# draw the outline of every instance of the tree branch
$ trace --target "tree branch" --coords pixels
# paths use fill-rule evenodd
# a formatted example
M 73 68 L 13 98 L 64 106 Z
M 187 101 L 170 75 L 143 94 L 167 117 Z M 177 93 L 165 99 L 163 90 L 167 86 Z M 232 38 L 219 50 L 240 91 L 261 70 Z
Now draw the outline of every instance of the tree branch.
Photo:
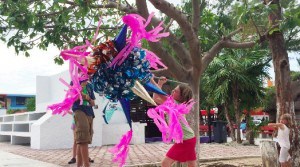
M 208 52 L 204 53 L 204 55 L 202 59 L 202 67 L 201 72 L 204 72 L 205 70 L 208 66 L 211 61 L 212 63 L 213 58 L 223 49 L 222 45 L 224 41 L 222 40 L 219 41 L 215 44 L 214 45 Z
M 167 37 L 165 37 L 172 48 L 176 53 L 179 60 L 182 64 L 184 68 L 190 68 L 192 64 L 191 56 L 189 56 L 189 52 L 188 51 L 185 47 L 175 35 L 170 32 L 169 31 L 170 35 Z M 140 6 L 141 10 L 143 10 L 143 8 L 144 4 L 147 8 L 147 4 L 142 1 L 137 0 L 136 4 L 138 5 L 136 6 Z M 161 21 L 155 17 L 153 17 L 151 23 L 152 21 L 152 25 L 158 25 Z M 147 11 L 145 11 L 146 13 L 144 15 L 142 11 L 140 11 L 138 12 L 145 18 L 147 18 L 149 15 L 148 10 L 144 9 Z M 172 56 L 168 59 L 174 59 Z M 164 28 L 166 28 L 165 26 Z M 175 63 L 175 60 L 174 61 Z
M 240 28 L 239 28 L 236 30 L 232 32 L 225 37 L 227 39 L 231 39 L 231 37 L 241 32 L 243 29 L 241 26 Z
M 176 53 L 179 59 L 183 66 L 187 68 L 191 66 L 191 62 L 192 62 L 190 55 L 188 51 L 182 43 L 176 37 L 176 36 L 171 33 L 170 32 L 170 36 L 166 38 L 168 42 L 173 49 Z M 137 9 L 131 7 L 127 7 L 121 4 L 118 4 L 114 2 L 109 2 L 108 4 L 104 5 L 91 5 L 92 8 L 117 8 L 122 11 L 127 13 L 128 12 L 138 13 Z M 157 24 L 161 21 L 160 20 L 154 17 L 152 20 L 154 25 L 159 25 Z M 143 4 L 146 8 L 148 4 L 138 1 L 136 3 L 138 6 L 138 3 L 143 3 Z M 70 5 L 77 5 L 73 2 L 67 1 L 69 2 L 66 2 Z M 147 18 L 148 14 L 142 17 Z M 173 60 L 173 57 L 169 57 L 172 58 Z
M 172 24 L 174 20 L 175 19 L 171 18 L 169 23 L 165 26 L 164 31 L 165 32 L 169 31 L 169 29 Z
M 128 6 L 111 1 L 110 0 L 107 4 L 101 5 L 93 5 L 89 4 L 89 7 L 92 8 L 100 9 L 105 8 L 115 8 L 126 13 L 137 13 L 137 10 L 131 6 L 128 5 Z M 73 6 L 77 6 L 81 7 L 74 2 L 72 1 L 67 1 L 63 3 L 68 4 Z
M 292 29 L 291 29 L 288 37 L 286 41 L 286 44 L 290 43 L 290 41 L 294 38 L 292 37 L 298 36 L 296 35 L 300 32 L 300 28 L 299 30 L 295 30 L 294 33 Z
M 199 53 L 201 49 L 200 48 L 199 41 L 195 32 L 192 26 L 188 21 L 187 17 L 186 16 L 182 14 L 182 12 L 176 9 L 173 5 L 169 3 L 164 0 L 149 0 L 154 6 L 156 8 L 171 18 L 172 18 L 177 21 L 177 22 L 181 28 L 183 33 L 184 34 L 189 46 L 190 55 L 186 55 L 186 56 L 190 56 L 193 58 L 192 59 L 196 60 L 200 58 Z
M 200 7 L 199 0 L 192 0 L 192 5 L 193 11 L 192 22 L 193 28 L 195 32 L 198 32 L 199 27 L 199 23 L 200 19 L 199 21 L 200 13 Z
M 126 13 L 137 13 L 137 10 L 131 6 L 125 6 L 125 5 L 110 1 L 108 4 L 102 5 L 90 5 L 91 8 L 115 8 Z
M 186 74 L 187 72 L 187 70 L 182 67 L 184 66 L 180 66 L 175 60 L 169 53 L 166 49 L 163 48 L 161 43 L 159 42 L 154 43 L 150 42 L 149 43 L 151 50 L 155 52 L 156 53 L 158 53 L 159 57 L 163 60 L 164 64 L 168 67 L 169 70 L 168 71 L 172 76 L 178 80 L 182 80 Z M 142 0 L 138 0 L 140 1 Z
M 199 20 L 198 26 L 199 25 L 196 31 L 195 29 L 195 32 L 198 32 L 199 27 L 201 23 L 202 17 L 203 12 L 206 6 L 206 2 L 207 1 L 203 0 L 202 1 L 200 5 L 200 10 L 199 17 L 198 21 Z
M 241 43 L 241 42 L 232 41 L 231 38 L 232 36 L 238 33 L 243 29 L 240 28 L 230 33 L 228 36 L 224 37 L 215 44 L 209 51 L 205 53 L 202 59 L 202 67 L 201 72 L 205 71 L 209 64 L 218 53 L 224 48 L 249 48 L 253 47 L 256 43 L 257 42 L 245 42 Z
M 62 10 L 57 12 L 47 13 L 43 13 L 35 15 L 38 17 L 41 17 L 46 16 L 47 17 L 52 16 L 56 16 L 54 15 L 60 14 L 68 10 L 75 8 L 75 6 L 71 6 L 67 8 L 65 8 Z
M 190 54 L 186 48 L 175 35 L 170 32 L 169 31 L 170 35 L 167 37 L 164 38 L 167 39 L 167 40 L 169 44 L 175 52 L 179 60 L 182 64 L 185 69 L 191 68 L 192 62 L 191 56 L 189 56 Z M 153 18 L 152 21 L 154 25 L 158 25 L 160 22 L 161 21 L 156 18 Z
M 223 48 L 234 48 L 236 49 L 241 48 L 239 49 L 249 48 L 253 47 L 256 43 L 257 42 L 244 42 L 240 43 L 242 42 L 230 41 L 228 40 L 223 43 Z
M 119 27 L 101 27 L 98 29 L 103 30 L 118 30 L 122 28 L 122 26 L 117 26 Z M 75 31 L 77 32 L 89 30 L 95 30 L 98 28 L 96 26 L 92 28 L 86 28 L 74 30 Z M 55 28 L 55 26 L 44 26 L 44 28 L 50 29 Z
M 171 73 L 169 71 L 171 70 L 167 70 L 163 71 L 153 71 L 152 73 L 156 76 L 162 76 L 169 77 L 173 77 Z
M 184 76 L 184 71 L 186 70 L 180 67 L 180 66 L 170 54 L 165 50 L 160 42 L 152 43 L 154 42 L 149 42 L 149 44 L 151 48 L 151 50 L 158 54 L 168 68 L 169 69 L 171 69 L 167 71 L 175 78 L 178 79 L 180 75 L 181 76 Z M 149 14 L 146 2 L 145 0 L 136 0 L 136 4 L 138 9 L 138 13 L 145 18 L 146 18 L 150 15 Z

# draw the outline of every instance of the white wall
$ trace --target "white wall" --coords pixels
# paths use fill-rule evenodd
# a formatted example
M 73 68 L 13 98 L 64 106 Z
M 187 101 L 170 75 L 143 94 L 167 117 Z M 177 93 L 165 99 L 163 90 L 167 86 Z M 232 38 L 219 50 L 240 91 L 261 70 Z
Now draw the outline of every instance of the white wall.
M 31 142 L 31 147 L 35 149 L 48 149 L 67 148 L 71 148 L 73 143 L 73 137 L 72 130 L 70 129 L 72 121 L 71 115 L 67 115 L 63 117 L 60 115 L 52 115 L 50 110 L 49 113 L 45 114 L 42 118 L 33 124 L 31 128 L 32 135 Z M 115 111 L 109 124 L 105 124 L 103 118 L 103 109 L 108 102 L 107 98 L 101 97 L 95 92 L 96 100 L 96 105 L 98 105 L 98 109 L 94 109 L 95 114 L 94 125 L 94 134 L 93 139 L 92 146 L 98 146 L 110 144 L 117 144 L 119 141 L 121 136 L 129 130 L 126 118 L 122 110 Z M 67 71 L 51 76 L 37 76 L 36 105 L 36 111 L 40 112 L 45 111 L 48 105 L 55 103 L 61 102 L 65 96 L 65 90 L 69 89 L 63 84 L 59 80 L 59 78 L 63 78 L 68 84 L 70 81 L 69 72 Z M 134 144 L 141 143 L 145 143 L 145 124 L 135 123 L 133 125 L 133 130 L 134 130 L 132 142 Z M 120 104 L 118 104 L 118 108 L 122 108 Z
M 36 104 L 44 103 L 50 100 L 51 98 L 51 90 L 50 77 L 48 76 L 37 76 L 36 79 Z M 35 106 L 37 107 L 39 106 Z
M 254 120 L 259 120 L 257 119 L 262 120 L 264 118 L 268 120 L 269 120 L 269 115 L 252 115 L 251 118 L 252 116 Z
M 68 114 L 64 116 L 58 115 L 53 115 L 49 110 L 45 115 L 31 126 L 31 148 L 36 149 L 53 149 L 68 148 L 72 148 L 73 142 L 73 132 L 71 128 L 72 120 L 73 120 L 72 115 Z M 102 146 L 102 124 L 103 124 L 99 110 L 95 110 L 94 129 L 93 143 L 89 146 Z
M 0 115 L 6 115 L 6 111 L 8 110 L 4 109 L 0 109 Z
M 71 129 L 72 120 L 72 116 L 68 114 L 64 116 L 60 115 L 52 115 L 51 111 L 47 111 L 49 112 L 31 126 L 31 131 L 32 135 L 31 140 L 31 147 L 35 149 L 50 149 L 67 148 L 71 148 L 73 144 L 73 132 Z M 70 81 L 69 73 L 67 71 L 51 76 L 37 76 L 36 111 L 46 111 L 48 105 L 60 102 L 64 99 L 65 95 L 65 90 L 69 89 L 63 84 L 59 81 L 59 78 L 63 78 L 68 84 Z M 102 146 L 102 127 L 103 121 L 101 117 L 103 117 L 99 110 L 103 109 L 100 104 L 98 109 L 94 110 L 95 114 L 94 125 L 94 131 L 93 142 L 91 146 Z M 100 99 L 100 98 L 97 94 L 95 98 Z
M 117 124 L 116 123 L 114 124 L 107 124 L 103 125 L 103 134 L 106 134 L 104 135 L 103 136 L 103 145 L 110 145 L 118 143 L 122 136 L 123 135 L 130 129 L 128 124 L 121 123 Z M 132 123 L 133 133 L 131 144 L 138 144 L 145 143 L 145 129 L 146 123 Z

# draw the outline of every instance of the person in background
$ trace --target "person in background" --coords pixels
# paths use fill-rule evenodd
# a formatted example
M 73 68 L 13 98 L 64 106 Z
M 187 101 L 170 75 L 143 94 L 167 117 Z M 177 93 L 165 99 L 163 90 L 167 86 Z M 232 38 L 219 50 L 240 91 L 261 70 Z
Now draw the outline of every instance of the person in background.
M 244 138 L 244 134 L 246 133 L 246 122 L 247 121 L 243 120 L 240 125 L 240 133 L 242 138 Z
M 75 134 L 76 136 L 75 129 L 75 122 L 74 118 L 73 119 L 72 123 L 71 128 L 73 131 L 74 140 L 72 150 L 72 157 L 70 161 L 67 163 L 70 164 L 76 163 L 77 148 L 76 139 Z M 90 157 L 89 159 L 89 162 L 94 163 L 94 159 L 93 161 Z M 73 118 L 74 116 L 73 114 Z
M 93 120 L 95 116 L 92 107 L 95 106 L 95 101 L 94 103 L 95 97 L 92 87 L 88 85 L 88 79 L 87 79 L 80 81 L 80 82 L 82 89 L 81 95 L 83 100 L 82 104 L 80 104 L 80 99 L 79 99 L 73 103 L 72 109 L 74 114 L 75 128 L 75 139 L 77 147 L 76 151 L 77 153 L 77 167 L 88 167 L 90 166 L 89 161 L 88 144 L 91 144 L 93 135 Z
M 281 165 L 281 167 L 290 167 L 291 165 L 289 161 L 291 157 L 290 153 L 289 155 L 290 143 L 290 138 L 289 140 L 290 133 L 290 129 L 292 125 L 292 119 L 290 114 L 283 114 L 280 118 L 280 123 L 269 123 L 268 125 L 273 127 L 278 128 L 278 136 L 277 134 L 278 141 L 279 147 L 280 145 L 279 161 Z

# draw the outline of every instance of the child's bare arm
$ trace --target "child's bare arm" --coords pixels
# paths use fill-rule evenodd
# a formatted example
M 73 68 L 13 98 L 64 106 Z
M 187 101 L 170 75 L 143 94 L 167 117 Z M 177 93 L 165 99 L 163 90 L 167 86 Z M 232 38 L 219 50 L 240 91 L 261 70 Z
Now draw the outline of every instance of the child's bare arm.
M 269 123 L 268 126 L 272 126 L 276 128 L 279 128 L 283 130 L 284 128 L 284 124 L 280 123 Z
M 158 93 L 153 93 L 153 97 L 154 101 L 158 104 L 162 104 L 167 98 L 165 95 L 157 94 Z M 161 77 L 158 82 L 158 83 L 155 82 L 153 78 L 151 78 L 151 83 L 155 85 L 156 86 L 161 89 L 164 83 L 165 84 L 167 80 L 165 77 Z

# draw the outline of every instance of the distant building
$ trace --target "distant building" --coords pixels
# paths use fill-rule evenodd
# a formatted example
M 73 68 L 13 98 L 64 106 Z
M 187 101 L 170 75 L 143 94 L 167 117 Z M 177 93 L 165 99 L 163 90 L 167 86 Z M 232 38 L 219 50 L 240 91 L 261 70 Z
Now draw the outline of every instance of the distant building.
M 269 121 L 270 119 L 270 114 L 266 112 L 263 111 L 263 107 L 262 109 L 261 107 L 250 111 L 250 115 L 253 119 L 254 120 L 265 120 Z M 245 114 L 248 112 L 245 110 L 242 112 Z
M 269 78 L 267 81 L 267 87 L 271 87 L 274 86 L 273 81 L 272 82 Z
M 6 111 L 10 109 L 13 110 L 25 110 L 26 108 L 25 104 L 27 99 L 29 98 L 33 98 L 36 96 L 34 95 L 16 94 L 0 94 L 0 115 L 5 114 L 6 114 Z
M 256 110 L 250 112 L 250 116 L 254 119 L 252 120 L 270 120 L 269 116 L 270 117 L 268 113 L 262 111 L 262 108 L 260 108 Z

